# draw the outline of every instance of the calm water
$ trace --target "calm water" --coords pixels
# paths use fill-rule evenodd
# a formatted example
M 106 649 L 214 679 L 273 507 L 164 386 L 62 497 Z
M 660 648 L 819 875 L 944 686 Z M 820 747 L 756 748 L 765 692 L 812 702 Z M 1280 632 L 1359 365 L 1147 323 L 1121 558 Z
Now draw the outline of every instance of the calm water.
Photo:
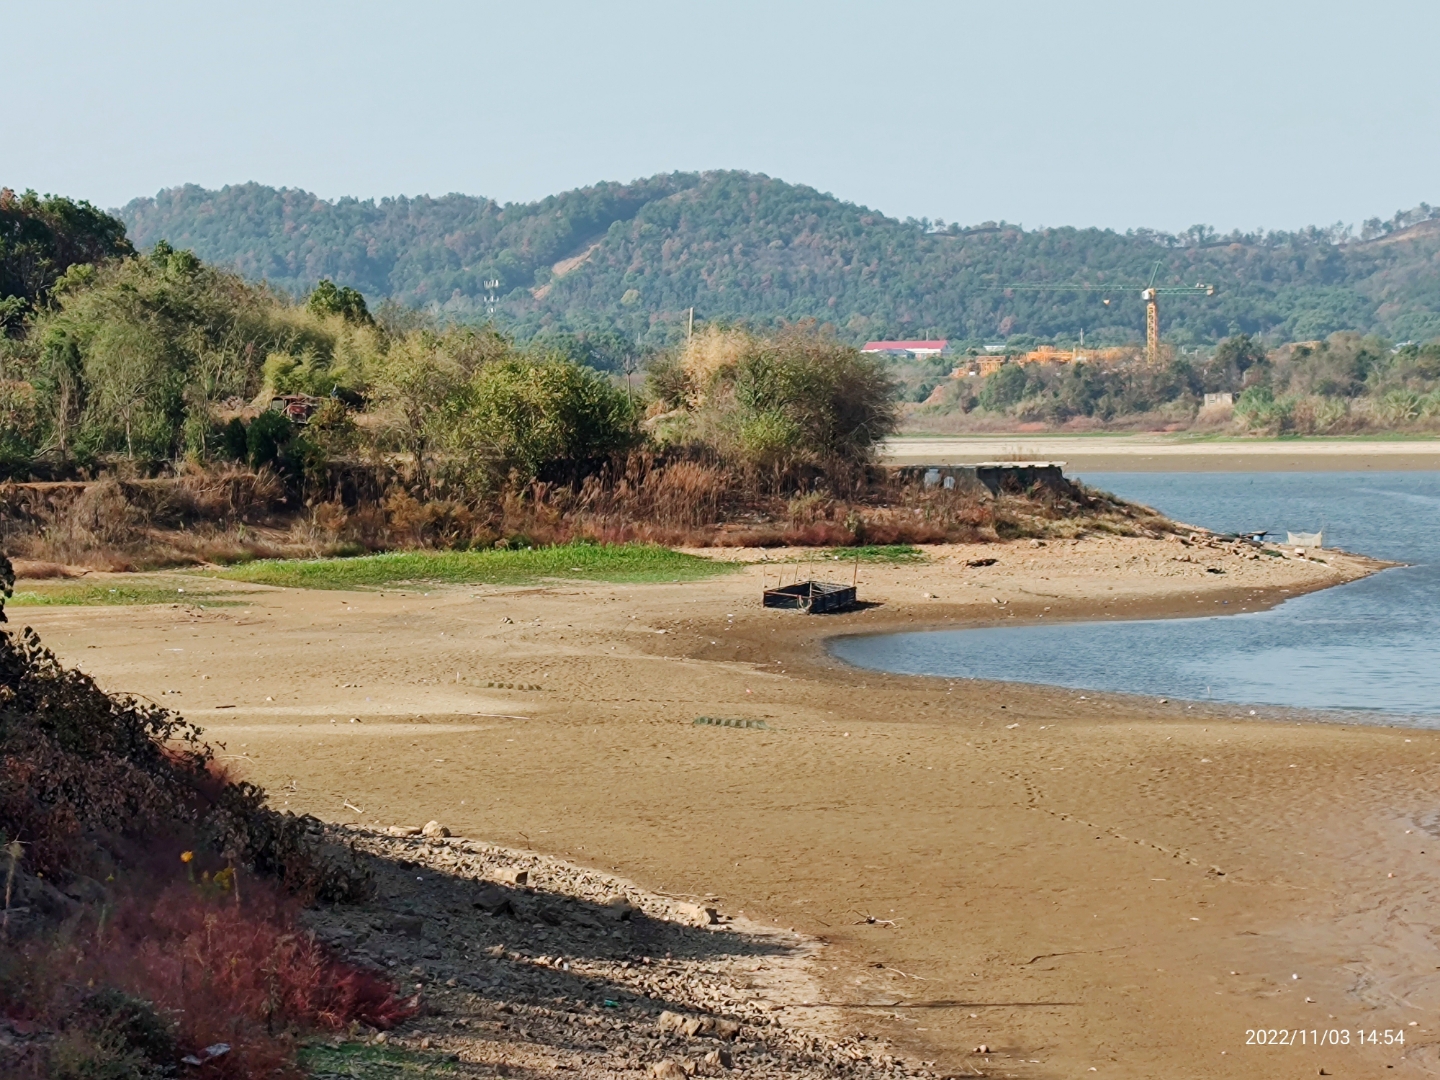
M 1290 600 L 1272 611 L 1205 618 L 1043 625 L 850 637 L 833 643 L 832 653 L 851 664 L 890 672 L 1017 681 L 1195 699 L 1369 713 L 1376 720 L 1440 726 L 1440 472 L 1362 473 L 1162 474 L 1095 473 L 1082 476 L 1086 482 L 1155 507 L 1176 519 L 1222 531 L 1259 530 L 1309 532 L 1324 528 L 1326 545 L 1410 564 L 1360 581 Z

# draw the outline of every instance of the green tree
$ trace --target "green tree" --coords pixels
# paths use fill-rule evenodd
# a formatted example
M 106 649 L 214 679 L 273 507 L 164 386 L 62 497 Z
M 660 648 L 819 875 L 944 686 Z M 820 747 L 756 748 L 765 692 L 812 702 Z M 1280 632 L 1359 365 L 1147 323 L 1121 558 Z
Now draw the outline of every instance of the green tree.
M 23 318 L 45 299 L 58 279 L 76 264 L 100 263 L 134 254 L 123 223 L 84 201 L 52 196 L 39 197 L 33 190 L 20 195 L 7 188 L 0 188 L 0 331 L 17 332 Z
M 296 439 L 295 425 L 282 413 L 277 410 L 267 410 L 260 413 L 246 428 L 246 457 L 252 468 L 271 467 L 281 472 L 286 452 Z
M 451 411 L 453 442 L 471 461 L 487 463 L 492 475 L 503 476 L 513 471 L 523 480 L 559 473 L 575 480 L 587 464 L 630 448 L 638 437 L 635 411 L 626 394 L 593 369 L 565 360 L 517 356 L 480 368 L 463 397 L 456 398 Z
M 10 367 L 36 387 L 43 424 L 41 442 L 66 458 L 111 452 L 156 457 L 205 456 L 218 444 L 217 403 L 231 397 L 251 398 L 260 390 L 262 360 L 279 357 L 273 367 L 301 367 L 326 394 L 342 386 L 363 386 L 365 371 L 379 347 L 379 332 L 372 326 L 347 323 L 341 316 L 318 316 L 263 288 L 249 285 L 233 274 L 205 265 L 189 251 L 177 251 L 162 241 L 145 255 L 98 265 L 77 263 L 53 283 L 46 305 L 35 313 L 25 339 L 10 342 Z
M 363 294 L 350 287 L 338 287 L 330 279 L 321 278 L 308 297 L 306 307 L 317 315 L 338 315 L 348 321 L 366 324 L 373 323 Z
M 1020 402 L 1025 395 L 1029 379 L 1023 367 L 1013 363 L 1006 363 L 985 379 L 978 396 L 980 407 L 990 411 L 1002 411 Z
M 739 411 L 741 444 L 755 461 L 782 468 L 806 460 L 822 466 L 846 467 L 868 461 L 876 445 L 894 430 L 897 420 L 894 384 L 881 360 L 823 334 L 796 329 L 762 341 L 735 366 L 732 388 Z
M 443 339 L 426 330 L 393 343 L 376 370 L 371 390 L 371 402 L 386 419 L 391 438 L 412 460 L 415 482 L 422 492 L 429 492 L 431 471 L 429 459 L 437 442 L 448 435 L 447 417 L 453 413 L 453 402 L 465 387 L 469 374 L 464 364 L 447 350 Z
M 1225 338 L 1218 344 L 1209 367 L 1211 376 L 1209 381 L 1214 389 L 1231 390 L 1252 382 L 1266 370 L 1268 359 L 1266 351 L 1251 335 L 1242 333 Z M 1247 380 L 1247 374 L 1253 371 Z

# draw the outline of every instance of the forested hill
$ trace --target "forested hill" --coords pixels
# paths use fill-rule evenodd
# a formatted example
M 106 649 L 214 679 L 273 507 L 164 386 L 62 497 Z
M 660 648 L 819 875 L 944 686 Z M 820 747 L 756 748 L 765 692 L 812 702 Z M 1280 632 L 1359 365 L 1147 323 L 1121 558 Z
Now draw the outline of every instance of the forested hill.
M 1239 331 L 1306 340 L 1344 329 L 1375 331 L 1400 341 L 1440 336 L 1440 211 L 1426 207 L 1367 224 L 1360 241 L 1336 229 L 1222 236 L 1200 226 L 1178 237 L 1146 230 L 1033 229 L 990 223 L 970 228 L 896 219 L 811 189 L 746 172 L 659 175 L 627 184 L 604 183 L 525 204 L 504 204 L 465 195 L 328 202 L 300 190 L 245 184 L 214 191 L 188 185 L 132 202 L 119 211 L 136 246 L 147 248 L 160 239 L 299 295 L 323 277 L 360 290 L 371 300 L 434 307 L 467 318 L 484 317 L 487 279 L 499 279 L 497 318 L 524 337 L 541 329 L 614 329 L 655 344 L 679 333 L 688 307 L 700 318 L 743 318 L 762 323 L 811 317 L 834 324 L 847 339 L 941 337 L 976 342 L 1017 338 L 1066 339 L 1082 330 L 1093 343 L 1132 341 L 1143 335 L 1143 305 L 1137 291 L 1160 262 L 1159 285 L 1215 284 L 1218 293 L 1210 298 L 1168 298 L 1162 309 L 1166 338 L 1180 344 L 1202 344 Z M 1017 282 L 1103 285 L 1089 291 L 999 291 L 993 286 Z

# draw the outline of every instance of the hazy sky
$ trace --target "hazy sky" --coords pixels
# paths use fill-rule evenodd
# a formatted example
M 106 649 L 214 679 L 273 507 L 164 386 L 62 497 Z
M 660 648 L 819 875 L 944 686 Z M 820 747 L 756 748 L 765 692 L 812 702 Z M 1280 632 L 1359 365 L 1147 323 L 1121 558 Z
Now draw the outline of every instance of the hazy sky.
M 995 0 L 985 3 L 594 2 L 502 3 L 20 3 L 0 0 L 0 184 L 83 197 L 108 208 L 186 181 L 212 186 L 251 180 L 308 189 L 324 197 L 463 192 L 522 202 L 583 184 L 677 170 L 738 167 L 810 185 L 898 216 L 1177 229 L 1201 222 L 1225 229 L 1353 222 L 1440 199 L 1440 4 L 1432 0 L 1162 3 Z

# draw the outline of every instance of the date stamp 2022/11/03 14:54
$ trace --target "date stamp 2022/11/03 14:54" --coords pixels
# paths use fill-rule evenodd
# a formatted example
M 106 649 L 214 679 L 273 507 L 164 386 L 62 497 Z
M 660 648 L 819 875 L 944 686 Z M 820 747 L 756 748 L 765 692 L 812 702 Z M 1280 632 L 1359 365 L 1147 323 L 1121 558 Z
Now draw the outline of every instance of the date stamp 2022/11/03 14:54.
M 1405 1029 L 1340 1028 L 1302 1029 L 1246 1029 L 1246 1045 L 1299 1047 L 1312 1046 L 1404 1046 L 1406 1039 Z

